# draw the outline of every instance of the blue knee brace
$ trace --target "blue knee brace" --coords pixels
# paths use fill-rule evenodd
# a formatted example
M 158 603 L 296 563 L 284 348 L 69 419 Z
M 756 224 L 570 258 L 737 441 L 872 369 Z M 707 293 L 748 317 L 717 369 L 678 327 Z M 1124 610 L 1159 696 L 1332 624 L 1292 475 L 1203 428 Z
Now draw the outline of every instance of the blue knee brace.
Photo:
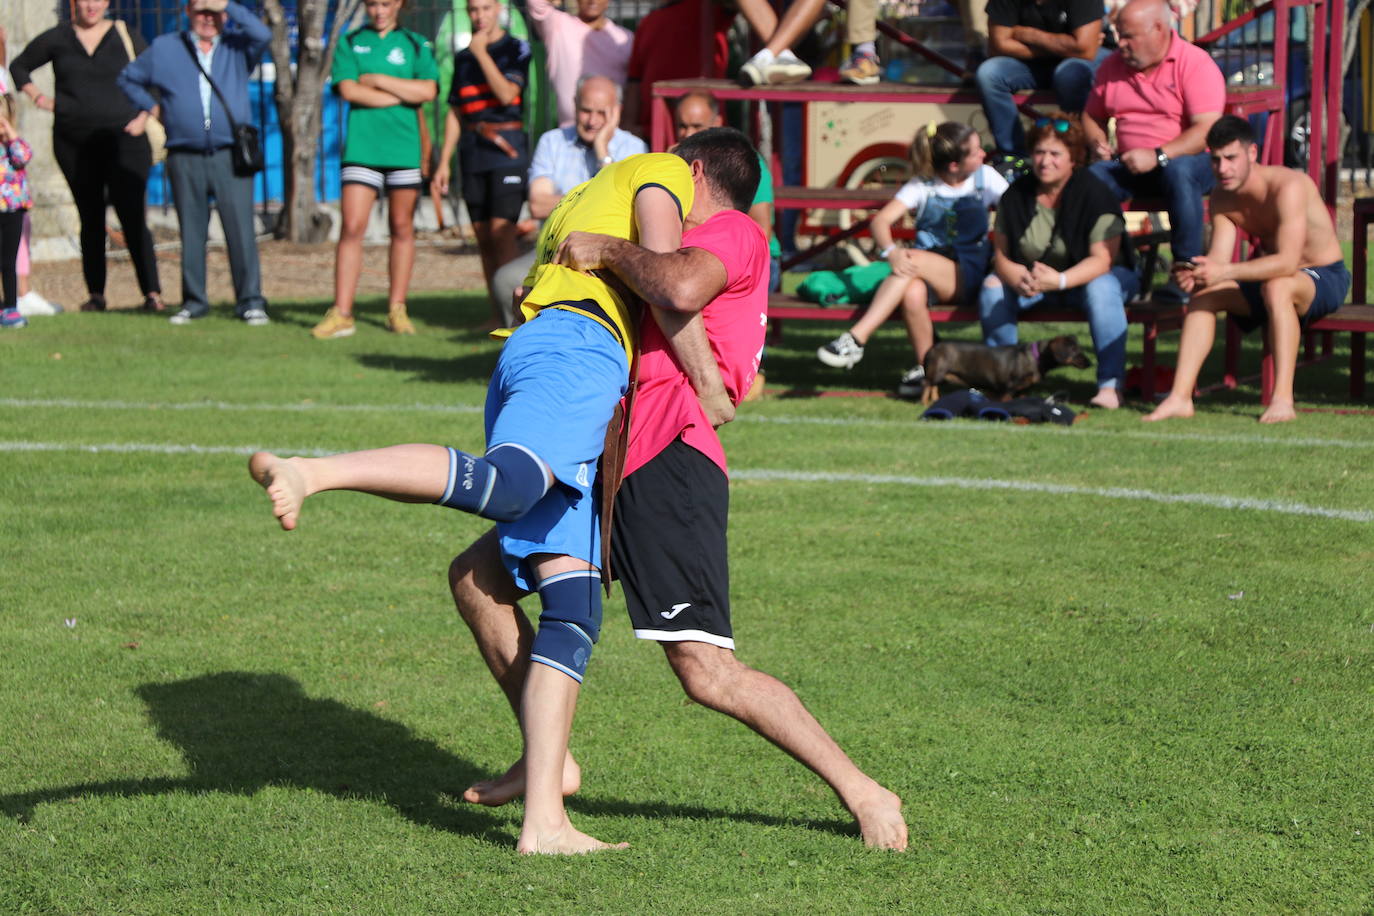
M 543 610 L 539 619 L 539 628 L 534 640 L 531 660 L 554 668 L 581 682 L 594 645 L 598 641 L 602 614 L 601 581 L 599 571 L 593 569 L 575 571 L 551 576 L 540 584 L 539 593 Z
M 485 457 L 479 458 L 450 447 L 448 479 L 444 494 L 435 504 L 458 509 L 498 522 L 515 521 L 528 512 L 548 490 L 545 465 L 533 454 L 518 446 L 500 445 L 489 451 Z

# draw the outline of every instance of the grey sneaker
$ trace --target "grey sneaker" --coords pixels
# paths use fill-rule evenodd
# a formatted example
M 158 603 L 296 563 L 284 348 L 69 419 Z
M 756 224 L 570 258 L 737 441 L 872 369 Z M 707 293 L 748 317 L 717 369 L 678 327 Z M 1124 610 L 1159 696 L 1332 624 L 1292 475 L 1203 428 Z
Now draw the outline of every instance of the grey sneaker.
M 925 387 L 925 373 L 922 366 L 918 366 L 903 373 L 897 387 L 897 395 L 902 398 L 918 398 L 923 395 Z
M 240 317 L 248 326 L 254 327 L 263 326 L 269 324 L 270 320 L 266 311 L 260 307 L 245 310 Z
M 194 312 L 184 307 L 169 317 L 169 323 L 173 325 L 187 325 L 194 321 L 205 317 L 208 312 Z
M 864 349 L 852 336 L 849 332 L 846 332 L 817 350 L 817 358 L 822 362 L 831 367 L 848 369 L 859 362 L 863 356 Z
M 764 70 L 767 65 L 761 62 L 758 53 L 744 63 L 741 67 L 738 74 L 738 82 L 746 88 L 765 84 L 768 80 Z

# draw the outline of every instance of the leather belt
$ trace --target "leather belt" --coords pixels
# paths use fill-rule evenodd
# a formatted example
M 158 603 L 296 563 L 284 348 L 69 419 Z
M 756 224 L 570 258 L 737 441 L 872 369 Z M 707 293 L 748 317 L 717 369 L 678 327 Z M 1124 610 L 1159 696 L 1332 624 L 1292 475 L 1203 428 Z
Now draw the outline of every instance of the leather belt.
M 504 130 L 523 130 L 524 126 L 523 121 L 506 121 L 502 122 L 482 121 L 472 122 L 472 128 L 479 136 L 493 144 L 509 157 L 515 159 L 519 159 L 521 154 L 499 133 Z

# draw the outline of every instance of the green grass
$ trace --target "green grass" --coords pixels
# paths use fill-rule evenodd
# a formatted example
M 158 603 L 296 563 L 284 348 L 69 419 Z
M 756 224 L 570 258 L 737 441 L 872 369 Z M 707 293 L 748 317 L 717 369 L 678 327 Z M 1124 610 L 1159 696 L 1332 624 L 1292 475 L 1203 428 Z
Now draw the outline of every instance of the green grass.
M 845 812 L 819 780 L 735 722 L 686 702 L 655 647 L 634 640 L 614 597 L 572 739 L 586 779 L 569 808 L 578 826 L 632 849 L 578 860 L 521 860 L 513 852 L 521 808 L 475 809 L 456 800 L 468 783 L 502 768 L 520 752 L 514 724 L 446 593 L 445 565 L 484 525 L 462 514 L 336 493 L 311 501 L 297 533 L 280 533 L 243 466 L 248 448 L 343 450 L 412 440 L 479 445 L 484 384 L 498 351 L 472 331 L 485 309 L 471 296 L 416 298 L 417 338 L 386 335 L 376 301 L 355 338 L 321 345 L 304 333 L 324 306 L 287 303 L 264 330 L 216 317 L 183 329 L 137 314 L 67 315 L 1 336 L 0 613 L 8 652 L 0 689 L 0 913 L 928 912 L 933 913 L 1367 913 L 1374 907 L 1371 868 L 1374 677 L 1374 417 L 1318 411 L 1280 428 L 1260 428 L 1253 385 L 1202 400 L 1196 420 L 1144 428 L 1138 405 L 1063 429 L 919 423 L 915 406 L 889 399 L 776 397 L 746 408 L 724 434 L 733 469 L 732 592 L 741 659 L 787 680 L 861 766 L 904 797 L 913 845 L 905 856 L 863 849 Z M 768 357 L 770 389 L 887 388 L 908 362 L 900 330 L 887 328 L 851 374 L 819 368 L 811 353 L 839 327 L 794 323 Z M 1343 339 L 1336 360 L 1299 372 L 1299 405 L 1350 409 Z M 1053 376 L 1080 404 L 1094 389 L 1091 370 Z M 1252 500 L 1248 508 L 1142 498 L 1188 495 Z M 762 470 L 852 476 L 845 482 L 766 479 Z M 981 480 L 1064 486 L 1064 492 L 988 488 Z M 1295 504 L 1346 513 L 1346 518 L 1276 511 Z

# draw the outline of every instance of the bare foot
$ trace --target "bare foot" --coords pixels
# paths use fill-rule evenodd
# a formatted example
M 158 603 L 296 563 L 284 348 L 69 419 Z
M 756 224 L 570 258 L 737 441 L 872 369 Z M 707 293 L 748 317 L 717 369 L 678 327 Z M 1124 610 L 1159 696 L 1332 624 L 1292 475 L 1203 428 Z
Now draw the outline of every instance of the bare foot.
M 476 782 L 463 793 L 463 799 L 468 802 L 498 808 L 525 793 L 525 772 L 523 756 L 503 774 L 495 779 Z M 569 753 L 565 758 L 562 779 L 562 793 L 564 797 L 575 794 L 580 789 L 580 767 Z
M 528 824 L 523 828 L 516 849 L 521 854 L 570 855 L 585 854 L 604 850 L 629 848 L 629 843 L 608 844 L 576 830 L 565 816 L 559 829 L 548 832 L 539 831 Z
M 1151 413 L 1142 418 L 1142 421 L 1151 422 L 1174 418 L 1191 418 L 1194 414 L 1194 407 L 1190 398 L 1181 398 L 1171 394 Z
M 1119 408 L 1122 402 L 1118 389 L 1114 387 L 1102 387 L 1098 391 L 1095 397 L 1090 400 L 1091 404 L 1104 409 L 1113 410 Z
M 293 530 L 296 526 L 303 501 L 309 494 L 304 476 L 299 465 L 300 458 L 283 459 L 269 452 L 257 452 L 250 457 L 249 467 L 251 475 L 267 492 L 273 503 L 273 512 L 284 530 Z
M 1294 402 L 1290 400 L 1281 401 L 1275 398 L 1259 419 L 1259 423 L 1275 423 L 1293 421 L 1296 417 Z
M 908 844 L 908 828 L 901 814 L 901 799 L 895 794 L 874 782 L 872 792 L 848 805 L 849 809 L 858 822 L 865 845 L 871 847 L 905 851 Z

